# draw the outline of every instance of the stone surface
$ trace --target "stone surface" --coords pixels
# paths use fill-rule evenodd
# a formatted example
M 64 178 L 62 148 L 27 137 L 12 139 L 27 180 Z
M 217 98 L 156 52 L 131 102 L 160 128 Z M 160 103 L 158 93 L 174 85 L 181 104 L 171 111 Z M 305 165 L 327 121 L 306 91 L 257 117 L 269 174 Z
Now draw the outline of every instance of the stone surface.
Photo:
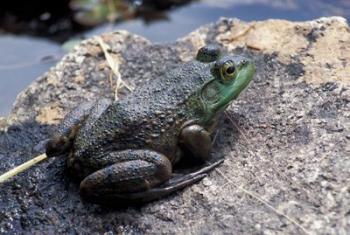
M 227 111 L 222 120 L 212 155 L 225 158 L 225 163 L 199 183 L 164 199 L 147 204 L 141 207 L 115 208 L 106 208 L 84 202 L 79 198 L 77 185 L 71 182 L 65 172 L 64 159 L 51 159 L 1 185 L 0 198 L 0 233 L 61 233 L 82 234 L 111 232 L 110 234 L 168 233 L 174 234 L 345 234 L 350 231 L 350 90 L 350 28 L 343 18 L 331 17 L 308 22 L 293 22 L 274 20 L 247 23 L 234 19 L 222 19 L 216 23 L 203 27 L 174 43 L 154 45 L 143 38 L 124 32 L 109 33 L 101 36 L 104 42 L 110 46 L 109 51 L 119 63 L 119 70 L 123 79 L 134 86 L 139 86 L 183 62 L 193 58 L 198 48 L 208 43 L 220 43 L 227 51 L 243 54 L 254 59 L 257 66 L 257 75 L 249 88 Z M 96 39 L 90 39 L 85 41 L 53 68 L 37 80 L 19 95 L 11 115 L 0 120 L 0 173 L 33 157 L 43 151 L 41 141 L 46 139 L 60 119 L 72 108 L 81 102 L 103 96 L 114 97 L 115 80 L 110 79 L 111 70 Z M 119 94 L 121 98 L 128 90 L 122 89 Z

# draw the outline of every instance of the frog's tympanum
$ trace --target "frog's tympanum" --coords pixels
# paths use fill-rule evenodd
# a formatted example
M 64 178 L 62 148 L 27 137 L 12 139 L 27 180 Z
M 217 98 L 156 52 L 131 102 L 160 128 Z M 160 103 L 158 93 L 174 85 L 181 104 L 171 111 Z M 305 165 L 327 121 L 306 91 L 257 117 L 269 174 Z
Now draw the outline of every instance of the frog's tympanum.
M 239 56 L 223 55 L 216 46 L 207 46 L 200 49 L 195 60 L 186 63 L 171 71 L 166 71 L 162 77 L 157 77 L 120 100 L 112 102 L 106 99 L 101 99 L 96 102 L 81 105 L 66 116 L 57 131 L 48 143 L 46 151 L 48 156 L 56 156 L 64 153 L 68 154 L 67 166 L 73 177 L 78 179 L 80 183 L 80 193 L 84 197 L 98 203 L 141 202 L 153 200 L 171 193 L 194 183 L 205 177 L 207 173 L 223 161 L 219 161 L 188 174 L 182 175 L 173 175 L 173 165 L 182 157 L 192 157 L 203 162 L 209 158 L 212 146 L 211 135 L 216 125 L 218 118 L 233 100 L 237 98 L 242 91 L 251 81 L 255 70 L 252 62 Z

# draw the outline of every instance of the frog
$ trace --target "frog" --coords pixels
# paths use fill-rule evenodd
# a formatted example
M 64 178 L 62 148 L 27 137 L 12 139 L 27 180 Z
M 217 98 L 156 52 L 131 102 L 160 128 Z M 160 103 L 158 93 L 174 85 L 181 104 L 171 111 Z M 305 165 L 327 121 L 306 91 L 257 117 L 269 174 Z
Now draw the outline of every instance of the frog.
M 104 204 L 142 203 L 158 199 L 198 182 L 223 162 L 223 158 L 207 165 L 212 149 L 213 134 L 217 128 L 218 121 L 226 109 L 250 83 L 255 73 L 255 67 L 253 61 L 242 56 L 225 53 L 218 45 L 206 45 L 198 50 L 194 59 L 180 65 L 174 69 L 167 71 L 160 77 L 155 78 L 134 90 L 121 99 L 116 101 L 105 98 L 92 102 L 85 102 L 67 114 L 46 145 L 46 153 L 49 157 L 61 155 L 67 155 L 67 167 L 71 176 L 78 181 L 80 194 L 85 199 L 95 203 Z M 190 158 L 198 162 L 200 168 L 184 174 L 174 173 L 174 167 L 179 160 L 184 158 Z

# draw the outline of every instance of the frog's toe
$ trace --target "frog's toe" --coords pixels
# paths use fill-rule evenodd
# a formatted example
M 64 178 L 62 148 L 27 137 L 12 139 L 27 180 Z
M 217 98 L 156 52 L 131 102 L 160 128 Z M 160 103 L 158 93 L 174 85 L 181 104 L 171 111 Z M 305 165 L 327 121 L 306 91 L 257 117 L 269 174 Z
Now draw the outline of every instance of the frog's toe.
M 201 168 L 197 171 L 195 171 L 191 173 L 178 176 L 172 178 L 164 184 L 164 186 L 173 185 L 177 184 L 179 182 L 194 178 L 198 176 L 199 175 L 207 174 L 218 166 L 224 162 L 224 159 L 221 159 L 207 166 Z
M 178 190 L 182 189 L 195 183 L 207 176 L 207 174 L 200 174 L 186 179 L 180 180 L 171 184 L 165 184 L 162 186 L 156 187 L 143 192 L 126 194 L 124 195 L 119 195 L 123 197 L 122 198 L 132 202 L 146 202 L 155 200 L 168 195 Z

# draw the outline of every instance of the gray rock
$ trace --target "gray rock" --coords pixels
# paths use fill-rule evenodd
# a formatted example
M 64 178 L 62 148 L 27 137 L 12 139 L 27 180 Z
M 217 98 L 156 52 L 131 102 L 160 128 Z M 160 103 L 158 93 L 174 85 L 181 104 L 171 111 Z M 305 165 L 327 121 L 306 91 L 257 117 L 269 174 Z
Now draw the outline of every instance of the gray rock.
M 227 111 L 221 124 L 212 155 L 225 157 L 225 163 L 199 183 L 169 197 L 142 206 L 118 209 L 89 204 L 80 199 L 77 185 L 71 182 L 65 172 L 64 159 L 51 159 L 21 174 L 0 186 L 0 233 L 18 234 L 39 232 L 47 234 L 67 233 L 72 234 L 108 233 L 113 234 L 165 233 L 179 234 L 346 234 L 350 229 L 350 124 L 350 88 L 350 28 L 343 18 L 332 17 L 308 22 L 293 22 L 274 20 L 247 23 L 234 19 L 222 19 L 216 23 L 203 27 L 174 43 L 155 45 L 140 37 L 126 32 L 119 32 L 102 35 L 103 41 L 110 46 L 109 52 L 118 63 L 121 76 L 127 83 L 137 86 L 164 73 L 181 63 L 193 58 L 198 48 L 207 43 L 220 43 L 227 51 L 244 54 L 254 59 L 257 66 L 257 75 L 249 88 Z M 110 68 L 96 39 L 89 39 L 82 43 L 53 68 L 33 83 L 19 95 L 10 117 L 0 119 L 0 173 L 37 155 L 43 150 L 40 144 L 69 110 L 81 102 L 103 96 L 114 97 L 114 89 L 109 80 Z M 118 94 L 120 99 L 128 91 L 122 88 Z

